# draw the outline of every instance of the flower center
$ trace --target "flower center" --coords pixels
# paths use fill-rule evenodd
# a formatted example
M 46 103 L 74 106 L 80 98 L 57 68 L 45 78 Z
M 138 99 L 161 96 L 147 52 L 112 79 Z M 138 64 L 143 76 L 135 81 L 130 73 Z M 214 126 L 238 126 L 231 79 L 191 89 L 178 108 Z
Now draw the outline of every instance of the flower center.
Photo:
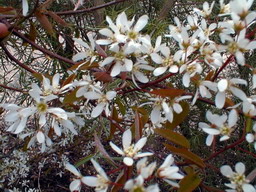
M 232 133 L 232 129 L 229 127 L 225 125 L 224 126 L 220 128 L 220 133 L 223 135 L 228 135 L 228 136 Z
M 231 179 L 231 182 L 240 186 L 241 186 L 245 183 L 248 183 L 246 179 L 244 174 L 235 173 Z
M 129 192 L 145 192 L 145 188 L 142 186 L 134 186 L 132 190 Z
M 128 36 L 129 38 L 134 40 L 137 39 L 138 33 L 133 31 L 130 31 L 128 34 Z
M 118 52 L 115 54 L 115 58 L 118 60 L 122 60 L 126 57 L 125 56 L 123 52 Z
M 96 188 L 96 190 L 102 190 L 107 188 L 108 186 L 108 182 L 110 181 L 107 180 L 102 176 L 98 174 L 97 173 L 98 184 Z
M 187 68 L 187 70 L 190 74 L 195 72 L 196 70 L 196 66 L 194 65 L 188 65 Z
M 173 64 L 173 57 L 172 56 L 168 58 L 167 58 L 163 61 L 163 65 L 167 67 L 168 66 L 174 65 Z
M 98 102 L 101 103 L 107 103 L 108 101 L 107 97 L 105 96 L 107 95 L 103 95 L 102 97 L 98 99 Z
M 38 103 L 37 104 L 37 109 L 39 113 L 45 113 L 46 112 L 48 107 L 46 103 L 42 102 Z
M 134 149 L 134 144 L 133 144 L 128 147 L 129 148 L 124 149 L 124 152 L 127 157 L 133 157 L 135 155 L 136 151 Z
M 237 43 L 236 42 L 232 42 L 228 44 L 228 50 L 230 53 L 234 53 L 238 51 L 239 49 L 239 47 Z

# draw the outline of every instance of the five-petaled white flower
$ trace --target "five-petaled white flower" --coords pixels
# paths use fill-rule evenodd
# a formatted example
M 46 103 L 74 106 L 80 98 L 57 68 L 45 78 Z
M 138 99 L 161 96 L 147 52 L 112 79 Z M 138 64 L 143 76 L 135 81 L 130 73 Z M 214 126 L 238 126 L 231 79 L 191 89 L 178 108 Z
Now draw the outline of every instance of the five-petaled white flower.
M 244 173 L 245 173 L 245 166 L 242 162 L 238 162 L 235 166 L 235 172 L 233 171 L 229 165 L 225 165 L 220 168 L 221 173 L 225 176 L 228 177 L 231 183 L 225 183 L 225 185 L 231 189 L 226 190 L 226 191 L 231 192 L 255 192 L 256 190 L 253 186 L 254 185 L 249 184 L 249 180 L 247 180 Z
M 246 100 L 247 98 L 246 94 L 240 89 L 235 86 L 238 84 L 243 85 L 247 85 L 247 81 L 243 79 L 235 78 L 233 78 L 229 80 L 227 79 L 222 79 L 218 82 L 217 86 L 218 88 L 218 92 L 215 98 L 215 104 L 217 108 L 223 108 L 223 107 L 225 103 L 226 97 L 226 93 L 230 91 L 231 93 L 237 97 L 242 100 Z
M 65 164 L 65 169 L 66 169 L 75 175 L 77 178 L 70 183 L 69 188 L 71 192 L 76 192 L 81 190 L 82 182 L 83 182 L 83 178 L 84 178 L 82 174 L 77 170 L 75 166 L 71 165 L 72 164 L 69 163 Z
M 130 192 L 159 192 L 160 190 L 157 184 L 151 185 L 146 188 L 144 186 L 144 180 L 142 176 L 140 175 L 138 176 L 134 179 L 132 179 L 128 180 L 125 184 L 124 189 L 128 190 Z
M 121 149 L 114 144 L 115 143 L 110 142 L 110 145 L 114 151 L 123 156 L 125 156 L 124 157 L 123 161 L 125 165 L 130 166 L 132 166 L 135 160 L 142 157 L 153 155 L 153 153 L 148 152 L 140 153 L 139 151 L 143 148 L 146 143 L 147 139 L 147 137 L 144 137 L 139 140 L 138 141 L 136 144 L 132 144 L 132 134 L 130 128 L 123 133 L 122 140 L 123 149 Z
M 207 111 L 206 115 L 207 119 L 211 124 L 209 125 L 203 122 L 201 122 L 199 123 L 199 127 L 203 129 L 203 131 L 209 134 L 206 140 L 207 147 L 211 145 L 213 141 L 214 135 L 221 135 L 220 141 L 223 141 L 229 139 L 231 134 L 233 131 L 238 119 L 238 115 L 235 109 L 232 109 L 229 114 L 228 117 L 224 114 L 225 115 L 220 116 L 216 114 L 213 114 L 209 111 Z M 228 121 L 227 123 L 225 122 Z
M 82 182 L 87 185 L 91 187 L 95 187 L 95 191 L 98 192 L 106 192 L 108 189 L 108 187 L 111 182 L 108 177 L 107 175 L 100 165 L 93 159 L 91 159 L 91 161 L 98 174 L 97 173 L 96 177 L 94 176 L 86 176 L 82 178 Z
M 92 117 L 96 117 L 100 115 L 101 114 L 104 109 L 107 116 L 110 115 L 109 104 L 109 102 L 115 98 L 116 96 L 116 92 L 114 91 L 109 91 L 105 94 L 95 92 L 91 91 L 84 94 L 84 97 L 91 100 L 97 100 L 98 102 L 97 106 L 92 110 L 91 115 Z
M 157 176 L 165 181 L 169 184 L 175 187 L 179 187 L 179 184 L 172 180 L 179 180 L 184 178 L 185 177 L 181 174 L 177 172 L 179 172 L 179 167 L 173 165 L 174 161 L 174 159 L 172 155 L 171 154 L 167 156 L 163 164 L 158 168 L 157 172 Z

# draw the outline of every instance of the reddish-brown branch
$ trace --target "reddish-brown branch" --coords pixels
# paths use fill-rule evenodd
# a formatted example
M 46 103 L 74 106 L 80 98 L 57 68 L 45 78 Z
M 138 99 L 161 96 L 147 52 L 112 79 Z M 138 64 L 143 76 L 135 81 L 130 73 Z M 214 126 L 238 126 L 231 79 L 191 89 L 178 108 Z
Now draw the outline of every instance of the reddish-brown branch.
M 89 8 L 79 10 L 65 11 L 60 12 L 56 12 L 56 14 L 61 15 L 71 15 L 80 14 L 88 12 L 90 12 L 100 9 L 110 6 L 123 2 L 128 1 L 126 0 L 116 0 L 100 5 Z
M 23 93 L 27 93 L 27 92 L 19 89 L 7 86 L 3 84 L 0 84 L 0 87 L 2 87 L 6 89 L 8 89 L 14 91 Z
M 0 45 L 8 57 L 10 59 L 20 66 L 21 67 L 26 70 L 32 73 L 36 73 L 36 71 L 34 71 L 34 70 L 30 68 L 26 65 L 22 63 L 13 56 L 4 45 L 1 41 L 0 44 Z
M 242 149 L 242 148 L 237 146 L 237 149 L 246 153 L 256 158 L 256 154 L 244 149 Z
M 53 58 L 55 58 L 62 61 L 72 65 L 76 64 L 75 63 L 75 62 L 71 60 L 61 56 L 46 49 L 41 47 L 34 42 L 29 39 L 15 29 L 13 30 L 13 34 L 17 36 L 25 41 L 35 48 L 39 50 L 45 54 Z
M 174 75 L 177 73 L 170 73 L 158 79 L 147 83 L 140 86 L 140 88 L 129 89 L 129 90 L 119 92 L 119 94 L 124 94 L 136 91 L 140 91 L 144 89 L 145 88 L 149 87 L 153 85 L 155 85 Z
M 234 55 L 230 55 L 226 61 L 220 68 L 216 73 L 212 79 L 212 81 L 215 81 L 216 80 L 218 76 L 230 62 L 234 59 Z

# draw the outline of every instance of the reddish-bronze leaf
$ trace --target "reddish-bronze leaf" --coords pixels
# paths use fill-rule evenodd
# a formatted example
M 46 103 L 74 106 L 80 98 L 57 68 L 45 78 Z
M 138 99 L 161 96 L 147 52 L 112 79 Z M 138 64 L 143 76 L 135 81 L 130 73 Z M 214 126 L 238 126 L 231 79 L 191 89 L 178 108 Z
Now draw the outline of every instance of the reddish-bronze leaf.
M 37 35 L 37 31 L 35 26 L 33 22 L 31 20 L 30 22 L 30 30 L 28 35 L 26 35 L 28 39 L 29 39 L 34 42 L 35 42 L 36 37 Z
M 96 79 L 96 80 L 101 81 L 107 83 L 108 82 L 112 82 L 113 80 L 114 79 L 110 76 L 111 75 L 106 72 L 94 72 L 93 74 Z
M 62 82 L 62 87 L 70 83 L 76 78 L 76 74 L 72 74 L 65 80 L 64 80 L 63 84 Z
M 76 64 L 69 68 L 69 70 L 88 70 L 94 68 L 98 68 L 99 66 L 99 64 L 97 63 L 90 63 L 89 61 L 87 62 L 82 62 L 84 61 L 80 62 Z
M 72 104 L 77 101 L 81 100 L 83 98 L 78 98 L 76 97 L 76 93 L 79 88 L 77 88 L 75 89 L 69 93 L 65 95 L 63 102 L 63 104 Z
M 193 172 L 191 172 L 182 179 L 179 184 L 180 185 L 180 189 L 179 187 L 178 192 L 193 192 L 200 184 L 202 180 L 201 179 L 198 175 L 197 173 Z
M 205 80 L 206 80 L 210 81 L 212 78 L 214 74 L 214 71 L 210 71 L 205 78 Z
M 70 25 L 68 23 L 55 13 L 51 11 L 48 11 L 47 14 L 59 25 L 64 27 L 68 27 Z
M 156 89 L 152 91 L 149 93 L 155 94 L 162 97 L 167 97 L 174 98 L 183 94 L 185 91 L 181 89 Z
M 94 135 L 94 139 L 95 145 L 97 148 L 105 158 L 109 160 L 112 164 L 116 166 L 116 164 L 109 155 L 106 151 L 99 138 L 95 132 Z
M 113 120 L 118 123 L 122 121 L 120 118 L 119 120 L 118 111 L 115 106 L 113 106 L 112 111 L 112 116 L 111 114 L 112 120 Z M 116 127 L 117 128 L 115 124 L 111 122 L 110 127 L 110 134 L 109 139 L 111 140 L 113 137 L 116 131 Z
M 40 23 L 44 29 L 45 29 L 48 34 L 55 37 L 55 32 L 51 22 L 48 19 L 48 18 L 44 13 L 39 10 L 38 9 L 35 13 L 35 15 L 37 19 Z
M 160 135 L 170 141 L 174 143 L 175 144 L 179 145 L 186 148 L 190 148 L 190 144 L 188 140 L 182 135 L 178 133 L 171 131 L 173 130 L 164 129 L 160 128 L 162 129 L 154 129 L 154 132 Z
M 165 145 L 167 149 L 180 156 L 190 161 L 196 165 L 202 168 L 206 167 L 205 166 L 205 164 L 201 158 L 197 155 L 185 148 L 177 148 L 168 144 L 164 143 L 164 145 Z

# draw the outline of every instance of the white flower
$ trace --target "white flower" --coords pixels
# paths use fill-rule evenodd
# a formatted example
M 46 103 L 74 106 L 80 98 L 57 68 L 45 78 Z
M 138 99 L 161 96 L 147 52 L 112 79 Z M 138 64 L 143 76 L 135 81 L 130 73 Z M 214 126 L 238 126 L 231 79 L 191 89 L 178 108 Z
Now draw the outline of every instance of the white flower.
M 166 47 L 166 43 L 161 44 L 162 40 L 162 37 L 160 36 L 158 36 L 155 42 L 155 47 L 153 47 L 151 41 L 151 37 L 149 35 L 145 35 L 145 36 L 141 38 L 142 44 L 140 48 L 143 53 L 151 55 L 150 54 L 152 53 L 156 53 L 160 51 L 163 47 Z
M 170 48 L 168 47 L 162 47 L 160 50 L 160 51 L 164 57 L 163 59 L 159 54 L 155 53 L 152 53 L 150 54 L 151 58 L 155 63 L 160 64 L 161 64 L 161 67 L 157 67 L 153 72 L 154 76 L 158 76 L 161 75 L 167 71 L 168 68 L 169 70 L 169 72 L 172 73 L 177 73 L 179 69 L 177 65 L 174 65 L 173 55 L 172 57 L 170 54 Z
M 232 132 L 233 132 L 234 128 L 232 128 L 236 125 L 238 118 L 238 117 L 237 113 L 235 109 L 232 109 L 230 112 L 228 117 L 225 115 L 220 116 L 216 114 L 213 114 L 209 111 L 207 111 L 206 115 L 207 119 L 211 124 L 209 125 L 205 123 L 201 122 L 199 123 L 199 127 L 203 129 L 203 131 L 209 134 L 206 140 L 206 145 L 209 146 L 211 145 L 213 141 L 214 135 L 221 135 L 220 141 L 223 141 L 229 139 Z M 227 123 L 225 122 L 228 121 Z
M 204 2 L 203 6 L 203 10 L 199 10 L 198 8 L 194 8 L 194 12 L 195 12 L 199 15 L 205 18 L 209 17 L 210 16 L 215 2 L 213 1 L 210 7 L 209 8 L 209 4 L 208 2 Z
M 133 66 L 133 62 L 132 60 L 128 58 L 131 53 L 134 52 L 135 48 L 133 46 L 129 46 L 119 47 L 119 45 L 118 45 L 111 47 L 111 51 L 115 54 L 112 56 L 110 56 L 104 59 L 104 61 L 99 65 L 102 67 L 113 62 L 114 62 L 114 64 L 110 74 L 113 78 L 114 77 L 118 75 L 122 72 L 128 72 L 132 71 Z
M 152 175 L 156 167 L 156 162 L 154 162 L 150 164 L 148 164 L 147 157 L 145 157 L 143 158 L 137 162 L 136 166 L 137 172 L 137 174 L 142 176 L 145 180 L 146 179 Z
M 85 51 L 78 53 L 77 54 L 73 56 L 72 60 L 74 61 L 78 61 L 86 59 L 86 60 L 90 60 L 90 64 L 91 63 L 96 60 L 97 53 L 96 55 L 95 49 L 96 47 L 94 38 L 95 34 L 96 33 L 90 32 L 89 33 L 88 31 L 87 36 L 90 42 L 90 45 L 89 45 L 81 39 L 79 38 L 73 38 L 74 41 L 85 48 Z
M 27 16 L 28 10 L 29 10 L 28 1 L 26 0 L 22 0 L 22 10 L 23 16 Z
M 223 62 L 223 60 L 222 56 L 218 51 L 218 49 L 216 43 L 212 42 L 206 42 L 208 43 L 204 43 L 201 47 L 200 45 L 200 51 L 203 57 L 204 57 L 204 61 L 209 65 L 214 68 L 218 68 L 222 66 Z
M 256 190 L 253 186 L 254 185 L 248 184 L 250 180 L 247 180 L 244 174 L 245 172 L 245 166 L 243 163 L 239 162 L 235 165 L 235 172 L 233 171 L 229 165 L 225 165 L 220 168 L 221 173 L 225 176 L 228 177 L 231 183 L 225 183 L 225 185 L 234 190 L 225 190 L 230 192 L 232 191 L 236 192 L 237 189 L 237 191 L 250 192 L 255 192 Z
M 132 144 L 132 134 L 130 130 L 130 128 L 123 133 L 122 140 L 123 149 L 121 149 L 111 142 L 110 141 L 110 145 L 114 151 L 123 156 L 125 156 L 124 157 L 123 161 L 125 165 L 130 166 L 132 166 L 135 158 L 135 160 L 142 157 L 153 155 L 153 153 L 148 152 L 140 153 L 139 151 L 143 148 L 146 143 L 147 139 L 147 137 L 144 137 L 139 140 L 138 141 L 136 144 Z
M 66 169 L 72 173 L 78 178 L 74 180 L 70 183 L 69 188 L 71 192 L 81 191 L 79 190 L 81 190 L 82 180 L 84 178 L 80 172 L 72 165 L 68 163 L 66 164 L 65 165 L 65 169 Z
M 76 130 L 75 131 L 75 127 L 71 120 L 69 120 L 69 117 L 74 118 L 75 118 L 75 115 L 72 113 L 67 113 L 68 119 L 64 119 L 56 117 L 53 117 L 52 122 L 52 126 L 56 135 L 61 136 L 61 134 L 63 130 L 67 130 L 71 131 L 74 135 L 77 135 L 78 134 Z
M 228 42 L 227 46 L 224 46 L 220 49 L 224 50 L 228 50 L 230 53 L 235 55 L 237 63 L 241 65 L 245 65 L 245 59 L 243 54 L 249 50 L 251 50 L 256 49 L 256 41 L 251 41 L 245 37 L 246 33 L 246 29 L 243 29 L 235 39 L 229 35 L 222 33 L 220 35 L 221 40 L 224 44 L 227 40 Z
M 92 176 L 86 176 L 81 179 L 83 183 L 91 187 L 95 187 L 95 191 L 98 192 L 106 192 L 108 188 L 108 187 L 111 182 L 108 177 L 104 170 L 102 168 L 95 160 L 91 159 L 91 161 L 98 174 L 97 175 L 96 177 Z
M 107 16 L 106 19 L 108 23 L 111 30 L 106 28 L 100 30 L 99 32 L 103 35 L 109 38 L 107 39 L 101 39 L 96 41 L 98 44 L 103 45 L 107 45 L 112 44 L 111 47 L 115 46 L 119 43 L 126 43 L 127 41 L 127 45 L 128 47 L 133 46 L 139 47 L 140 46 L 141 36 L 139 32 L 145 27 L 148 22 L 148 16 L 146 15 L 141 16 L 135 24 L 134 23 L 134 19 L 131 21 L 128 20 L 126 15 L 125 12 L 123 12 L 117 16 L 116 20 L 116 24 L 114 24 L 112 20 Z
M 190 78 L 194 76 L 198 73 L 199 74 L 201 74 L 203 69 L 202 68 L 201 64 L 194 62 L 190 64 L 185 64 L 180 67 L 180 73 L 184 73 L 182 80 L 183 84 L 185 87 L 189 87 L 190 83 Z
M 230 6 L 231 14 L 233 20 L 246 20 L 244 21 L 248 24 L 256 17 L 256 13 L 254 12 L 250 12 L 249 10 L 252 5 L 254 0 L 234 0 L 229 2 Z
M 247 142 L 252 143 L 254 142 L 254 147 L 256 151 L 256 122 L 253 126 L 253 132 L 255 133 L 247 133 L 246 138 Z
M 231 91 L 231 93 L 242 100 L 246 100 L 247 98 L 246 94 L 240 89 L 236 87 L 236 84 L 247 85 L 247 81 L 246 81 L 243 79 L 234 78 L 229 80 L 227 79 L 222 79 L 218 82 L 217 86 L 218 88 L 218 92 L 215 98 L 215 103 L 216 107 L 221 109 L 224 106 L 226 98 L 226 92 Z
M 143 83 L 147 83 L 149 80 L 147 76 L 143 73 L 144 70 L 151 71 L 155 70 L 154 69 L 152 66 L 148 65 L 146 61 L 142 60 L 139 60 L 138 62 L 133 65 L 133 68 L 131 72 L 132 72 L 132 80 L 134 84 L 138 87 L 139 87 L 137 83 L 136 82 L 136 78 L 139 82 Z
M 163 98 L 158 96 L 159 97 L 150 98 L 148 99 L 154 102 L 148 102 L 143 104 L 153 104 L 153 108 L 150 115 L 150 118 L 153 124 L 157 124 L 160 123 L 162 118 L 161 119 L 162 114 L 164 114 L 166 119 L 171 123 L 173 120 L 173 112 L 175 112 L 178 114 L 182 112 L 183 110 L 179 102 L 186 99 L 189 99 L 193 96 L 186 96 L 176 97 L 172 99 L 171 99 L 168 97 Z
M 84 77 L 83 75 L 83 80 L 77 81 L 74 82 L 73 85 L 79 87 L 79 88 L 76 93 L 76 97 L 79 97 L 84 96 L 85 93 L 92 91 L 96 92 L 101 93 L 101 86 L 99 81 L 97 82 L 94 81 L 89 75 L 85 75 Z
M 97 100 L 98 102 L 97 106 L 94 108 L 91 114 L 91 115 L 93 118 L 99 116 L 102 112 L 104 109 L 106 114 L 108 117 L 110 114 L 109 106 L 109 102 L 115 98 L 116 96 L 116 92 L 114 91 L 108 91 L 106 94 L 98 93 L 92 91 L 84 94 L 84 97 L 90 100 Z
M 47 120 L 46 117 L 47 114 L 51 114 L 56 116 L 59 118 L 67 120 L 67 115 L 65 111 L 61 108 L 53 107 L 49 107 L 47 103 L 52 100 L 57 98 L 57 96 L 53 95 L 49 95 L 45 97 L 40 96 L 41 91 L 37 85 L 36 84 L 32 84 L 32 88 L 29 92 L 30 96 L 36 101 L 36 106 L 30 107 L 31 111 L 39 115 L 39 123 L 40 127 L 44 126 L 45 125 Z
M 158 168 L 157 172 L 157 176 L 165 181 L 169 184 L 175 187 L 179 187 L 179 184 L 172 180 L 179 180 L 184 178 L 184 176 L 182 174 L 178 173 L 179 169 L 180 168 L 172 164 L 174 163 L 174 159 L 172 155 L 171 154 L 167 156 L 163 164 Z
M 224 0 L 220 0 L 219 3 L 220 3 L 220 7 L 219 16 L 225 15 L 229 13 L 230 13 L 230 4 L 228 3 L 229 4 L 224 4 Z
M 14 104 L 5 104 L 1 106 L 8 111 L 4 119 L 7 122 L 13 122 L 13 123 L 7 130 L 7 131 L 12 132 L 16 134 L 18 134 L 23 131 L 25 127 L 29 116 L 33 114 L 33 111 L 29 108 L 22 108 Z
M 144 180 L 142 176 L 140 175 L 134 179 L 132 179 L 128 180 L 125 184 L 124 189 L 128 190 L 130 192 L 135 192 L 139 191 L 146 192 L 159 192 L 160 190 L 157 184 L 151 185 L 146 188 L 144 186 Z
M 39 91 L 40 88 L 35 84 L 33 85 L 32 86 L 33 89 L 38 91 L 41 95 L 46 96 L 53 94 L 56 95 L 61 94 L 67 92 L 71 88 L 72 84 L 71 83 L 64 85 L 66 86 L 60 87 L 59 82 L 60 78 L 60 74 L 58 73 L 56 73 L 52 78 L 52 84 L 50 80 L 50 79 L 47 78 L 43 76 L 42 91 Z
M 199 93 L 202 97 L 211 98 L 212 96 L 212 95 L 210 91 L 207 89 L 209 89 L 216 92 L 217 90 L 217 84 L 213 82 L 209 81 L 200 81 L 196 84 L 200 86 L 199 87 L 196 91 L 195 95 L 192 102 L 192 105 L 194 105 L 196 101 L 199 96 Z

